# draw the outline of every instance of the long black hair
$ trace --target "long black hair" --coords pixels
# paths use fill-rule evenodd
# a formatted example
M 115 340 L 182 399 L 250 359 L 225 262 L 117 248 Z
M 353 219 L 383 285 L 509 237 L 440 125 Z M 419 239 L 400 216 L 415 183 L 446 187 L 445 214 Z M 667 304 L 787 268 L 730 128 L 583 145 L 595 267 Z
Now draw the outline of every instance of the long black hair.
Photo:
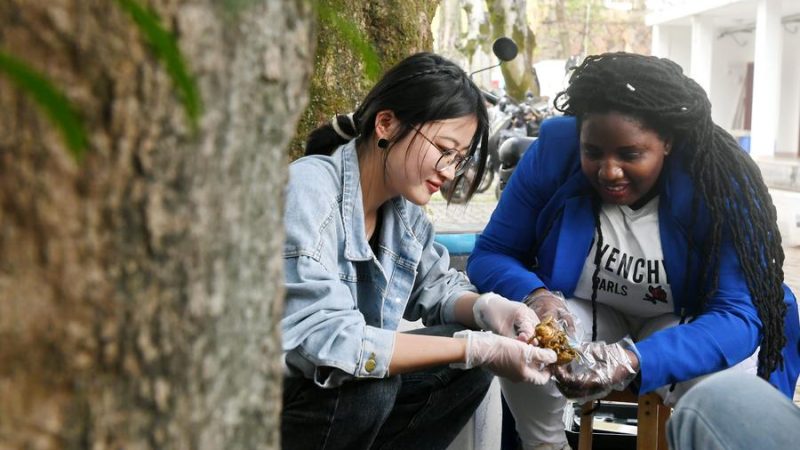
M 375 118 L 379 111 L 391 110 L 401 125 L 399 132 L 392 140 L 400 140 L 424 123 L 473 115 L 477 117 L 477 128 L 470 144 L 468 153 L 473 159 L 475 169 L 470 182 L 467 198 L 471 197 L 477 188 L 486 168 L 487 152 L 478 149 L 488 149 L 488 115 L 481 91 L 460 67 L 439 55 L 424 52 L 409 56 L 391 68 L 371 90 L 360 104 L 352 116 L 338 115 L 333 118 L 341 133 L 337 133 L 331 122 L 312 131 L 306 143 L 305 154 L 331 154 L 337 147 L 349 141 L 348 137 L 356 138 L 358 143 L 371 138 L 374 133 Z M 462 175 L 453 180 L 454 185 L 461 181 Z M 456 190 L 450 189 L 450 194 Z
M 556 96 L 556 109 L 580 119 L 588 114 L 614 112 L 630 116 L 662 137 L 673 140 L 673 155 L 680 156 L 695 187 L 692 201 L 691 228 L 695 227 L 701 202 L 709 217 L 709 227 L 703 245 L 698 284 L 701 306 L 713 295 L 718 286 L 720 255 L 723 238 L 730 238 L 737 254 L 748 288 L 762 324 L 763 335 L 758 356 L 759 374 L 765 378 L 782 363 L 781 351 L 786 342 L 784 331 L 785 304 L 782 284 L 784 255 L 774 206 L 758 167 L 746 153 L 742 151 L 733 137 L 712 121 L 710 101 L 701 86 L 685 75 L 677 64 L 667 59 L 626 53 L 610 53 L 587 57 L 571 76 L 568 88 Z M 592 304 L 596 310 L 598 275 L 596 269 L 593 277 Z M 594 211 L 599 240 L 603 238 L 598 221 L 599 207 L 595 204 Z M 689 249 L 694 247 L 694 229 L 687 232 Z M 692 270 L 687 257 L 686 276 Z M 597 338 L 595 324 L 592 339 Z

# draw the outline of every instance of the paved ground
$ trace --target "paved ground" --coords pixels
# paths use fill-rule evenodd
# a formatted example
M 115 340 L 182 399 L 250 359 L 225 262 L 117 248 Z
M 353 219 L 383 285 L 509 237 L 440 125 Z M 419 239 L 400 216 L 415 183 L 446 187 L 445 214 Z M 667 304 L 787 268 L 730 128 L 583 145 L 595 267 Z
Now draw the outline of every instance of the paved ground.
M 469 232 L 478 232 L 483 229 L 496 205 L 493 187 L 485 193 L 476 195 L 468 206 L 453 204 L 449 205 L 438 195 L 434 197 L 427 207 L 429 215 L 438 233 Z M 786 257 L 784 267 L 785 281 L 796 293 L 800 294 L 800 242 L 796 239 L 791 239 L 782 228 L 784 239 L 784 251 Z M 779 213 L 779 221 L 783 212 L 800 210 L 797 193 L 776 190 L 772 192 L 776 208 Z M 795 402 L 800 407 L 800 382 L 795 394 Z M 796 220 L 800 221 L 800 215 Z M 800 225 L 793 223 L 796 227 Z M 796 217 L 792 215 L 792 220 Z

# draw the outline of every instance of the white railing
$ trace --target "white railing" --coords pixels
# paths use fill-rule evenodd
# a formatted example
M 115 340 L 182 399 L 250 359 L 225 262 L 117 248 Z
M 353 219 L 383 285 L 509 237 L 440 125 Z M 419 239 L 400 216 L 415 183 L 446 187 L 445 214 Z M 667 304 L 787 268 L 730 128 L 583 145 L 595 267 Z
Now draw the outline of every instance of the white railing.
M 647 0 L 646 3 L 647 9 L 654 12 L 661 11 L 672 8 L 677 6 L 681 6 L 696 2 L 696 0 Z

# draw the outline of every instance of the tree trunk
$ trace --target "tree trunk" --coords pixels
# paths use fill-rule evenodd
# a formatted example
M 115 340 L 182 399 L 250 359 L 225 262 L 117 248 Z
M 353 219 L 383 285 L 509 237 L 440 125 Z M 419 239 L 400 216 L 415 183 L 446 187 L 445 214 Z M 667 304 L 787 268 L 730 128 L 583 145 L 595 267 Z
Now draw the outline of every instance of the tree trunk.
M 494 38 L 505 36 L 512 38 L 517 44 L 520 50 L 519 56 L 514 60 L 504 64 L 501 67 L 508 95 L 519 101 L 524 99 L 526 93 L 530 92 L 534 95 L 539 95 L 539 86 L 533 66 L 533 53 L 536 47 L 535 35 L 527 23 L 526 4 L 524 0 L 487 0 L 490 17 Z
M 486 68 L 497 64 L 497 58 L 491 53 L 492 33 L 487 8 L 484 0 L 462 0 L 461 7 L 466 17 L 466 29 L 460 42 L 457 46 L 458 51 L 465 56 L 465 60 L 463 66 L 466 71 L 471 72 Z M 474 82 L 482 88 L 489 89 L 491 85 L 491 71 L 483 71 L 472 76 Z
M 353 111 L 377 79 L 370 79 L 365 69 L 364 56 L 347 38 L 347 33 L 336 24 L 323 23 L 318 38 L 310 102 L 301 120 L 297 135 L 290 148 L 290 156 L 294 158 L 302 156 L 305 139 L 312 130 L 321 124 L 330 120 L 335 113 L 343 114 Z M 431 22 L 439 0 L 390 0 L 376 1 L 354 0 L 319 0 L 319 4 L 327 6 L 359 31 L 368 44 L 377 54 L 383 72 L 405 57 L 420 51 L 430 51 L 432 47 Z
M 281 380 L 279 322 L 282 308 L 282 190 L 286 180 L 285 149 L 307 100 L 314 44 L 311 5 L 304 0 L 141 0 L 160 16 L 163 27 L 175 34 L 180 48 L 197 81 L 205 107 L 194 134 L 169 74 L 131 18 L 114 0 L 4 0 L 0 5 L 0 47 L 50 78 L 76 106 L 86 126 L 89 143 L 85 160 L 78 164 L 70 157 L 53 125 L 31 100 L 0 73 L 0 448 L 185 449 L 278 448 Z
M 554 24 L 558 31 L 558 38 L 560 45 L 560 50 L 558 54 L 558 59 L 566 59 L 572 56 L 572 51 L 570 43 L 569 31 L 567 24 L 567 18 L 565 10 L 565 2 L 568 0 L 556 0 L 555 8 L 556 16 L 556 24 Z
M 462 27 L 462 4 L 464 0 L 441 0 L 435 13 L 432 22 L 432 30 L 435 34 L 434 45 L 434 51 L 454 61 L 461 63 L 467 61 L 471 54 L 465 54 L 462 42 L 466 40 L 467 29 L 473 24 L 468 19 L 463 21 Z

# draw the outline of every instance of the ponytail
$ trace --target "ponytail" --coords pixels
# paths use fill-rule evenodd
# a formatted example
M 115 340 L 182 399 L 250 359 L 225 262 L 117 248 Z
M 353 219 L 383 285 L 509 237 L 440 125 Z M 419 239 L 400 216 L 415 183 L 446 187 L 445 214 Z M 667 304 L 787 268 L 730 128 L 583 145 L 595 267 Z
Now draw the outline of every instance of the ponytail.
M 317 128 L 311 132 L 307 140 L 305 148 L 305 155 L 330 155 L 340 146 L 357 137 L 358 133 L 353 113 L 345 115 L 336 115 L 332 118 L 331 122 Z

